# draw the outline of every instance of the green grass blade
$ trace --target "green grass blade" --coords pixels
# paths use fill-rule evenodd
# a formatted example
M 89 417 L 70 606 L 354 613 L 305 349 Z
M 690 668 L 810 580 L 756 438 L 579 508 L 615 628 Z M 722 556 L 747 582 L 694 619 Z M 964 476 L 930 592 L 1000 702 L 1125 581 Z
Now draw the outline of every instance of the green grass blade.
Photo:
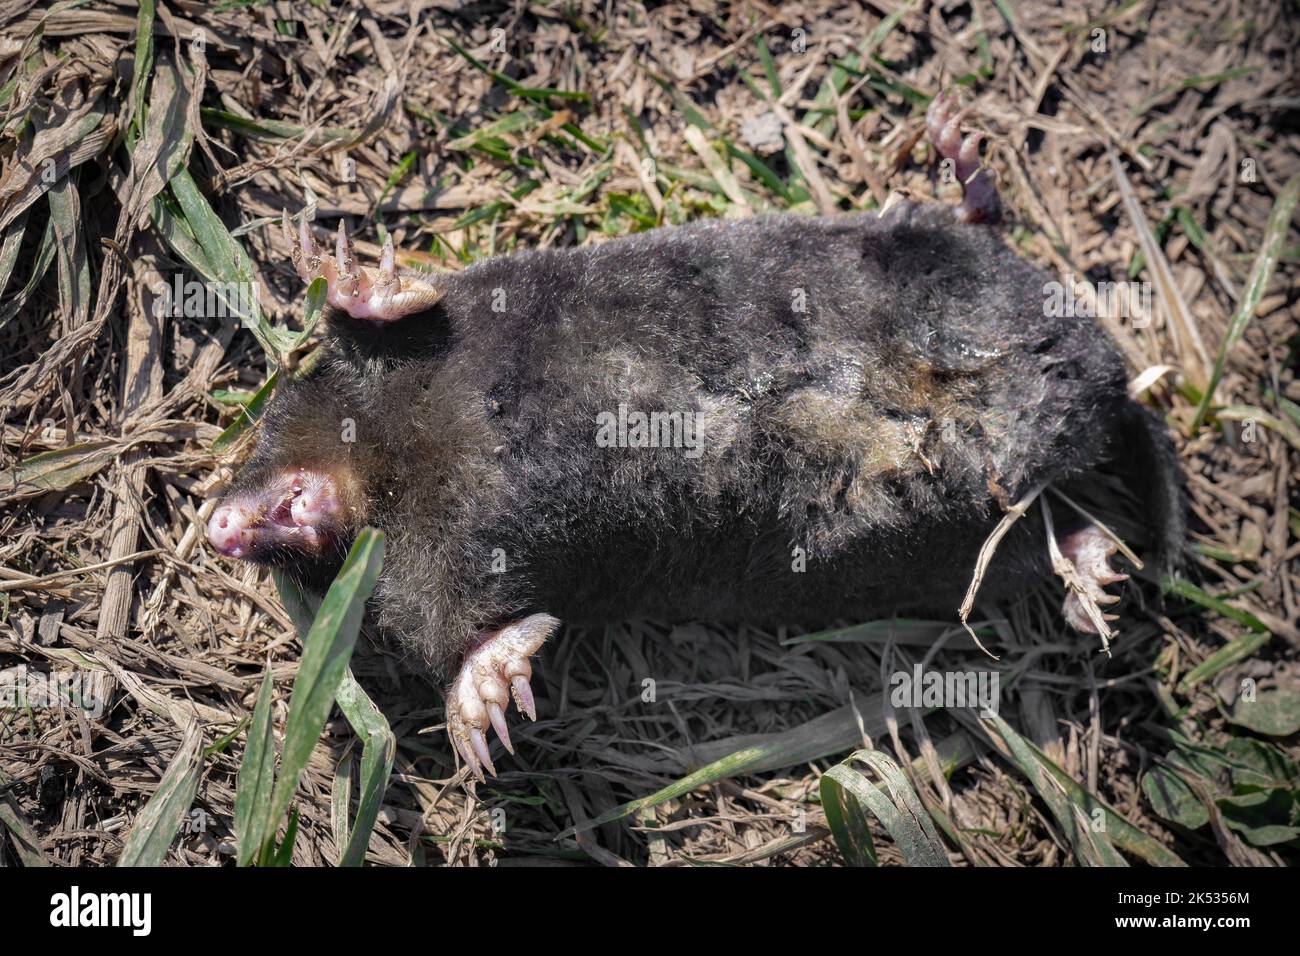
M 118 866 L 124 867 L 161 865 L 194 800 L 202 770 L 202 732 L 196 721 L 185 725 L 179 746 L 156 791 L 135 819 L 126 837 Z
M 481 141 L 521 132 L 540 123 L 544 118 L 540 111 L 535 109 L 512 112 L 494 121 L 447 142 L 445 148 L 454 151 L 465 151 L 477 146 Z
M 1187 865 L 1180 857 L 1130 823 L 1118 813 L 1094 795 L 1083 788 L 1035 746 L 1027 741 L 1027 745 L 1047 771 L 1061 786 L 1069 797 L 1081 806 L 1090 817 L 1099 809 L 1104 816 L 1106 832 L 1117 847 L 1138 857 L 1151 866 L 1182 867 Z
M 780 98 L 782 92 L 778 72 L 769 48 L 764 37 L 760 34 L 756 40 L 757 53 L 765 74 L 772 99 L 776 100 Z
M 170 249 L 202 277 L 210 279 L 216 277 L 216 271 L 196 239 L 179 206 L 169 194 L 165 192 L 151 199 L 149 210 L 150 218 L 156 231 Z
M 726 144 L 730 155 L 739 160 L 748 168 L 753 176 L 784 202 L 788 204 L 793 204 L 795 198 L 786 185 L 768 165 L 755 155 L 728 142 Z
M 198 243 L 212 271 L 203 276 L 208 279 L 232 282 L 251 280 L 252 272 L 246 255 L 238 243 L 231 238 L 227 229 L 210 205 L 187 170 L 181 169 L 169 180 L 169 186 L 190 233 Z M 243 317 L 248 322 L 252 317 Z
M 696 748 L 699 753 L 716 752 L 719 747 L 735 747 L 732 751 L 653 793 L 618 806 L 559 835 L 564 837 L 641 811 L 679 797 L 695 789 L 744 773 L 760 773 L 850 751 L 861 742 L 863 732 L 853 708 L 845 705 L 780 734 L 709 743 Z M 875 694 L 859 700 L 858 711 L 865 722 L 866 733 L 873 736 L 885 731 L 881 710 L 881 695 Z
M 449 36 L 445 34 L 440 34 L 445 41 L 460 55 L 472 65 L 505 87 L 513 94 L 527 99 L 540 100 L 554 98 L 582 102 L 589 101 L 589 95 L 583 92 L 562 90 L 551 88 L 530 88 L 495 70 L 480 61 Z
M 84 221 L 80 197 L 71 177 L 62 177 L 47 193 L 50 219 L 54 226 L 58 295 L 61 312 L 75 327 L 84 323 L 90 313 L 91 277 L 83 229 Z
M 291 813 L 283 843 L 272 848 L 268 846 L 268 851 L 262 862 L 263 866 L 275 868 L 283 868 L 291 865 L 292 853 L 299 827 L 300 815 L 296 809 Z
M 91 442 L 85 442 L 33 455 L 12 468 L 0 473 L 0 494 L 20 496 L 65 489 L 94 475 L 112 462 L 117 454 L 111 440 L 98 440 Z
M 266 670 L 257 696 L 244 754 L 238 774 L 235 807 L 235 829 L 238 840 L 237 866 L 247 866 L 256 858 L 266 840 L 269 821 L 263 810 L 268 806 L 273 791 L 275 759 L 276 755 L 271 716 L 272 678 L 269 665 Z
M 320 146 L 356 139 L 361 131 L 357 128 L 328 126 L 311 128 L 287 122 L 264 118 L 254 119 L 244 117 L 232 112 L 210 107 L 203 107 L 200 114 L 204 124 L 226 129 L 252 139 L 274 142 L 304 138 L 308 144 Z
M 1275 416 L 1255 406 L 1241 405 L 1233 405 L 1219 409 L 1215 414 L 1220 421 L 1253 422 L 1257 425 L 1265 427 L 1279 434 L 1296 450 L 1300 450 L 1300 426 L 1289 419 Z
M 321 734 L 346 671 L 362 620 L 366 601 L 375 585 L 382 565 L 384 545 L 383 534 L 372 528 L 365 528 L 358 536 L 341 569 L 328 590 L 309 632 L 303 639 L 304 648 L 291 695 L 279 775 L 266 811 L 266 832 L 269 838 L 288 809 L 301 774 Z
M 1237 638 L 1216 651 L 1186 674 L 1178 684 L 1178 692 L 1185 694 L 1198 684 L 1215 676 L 1225 669 L 1251 656 L 1272 639 L 1269 633 L 1248 633 Z
M 18 858 L 25 867 L 48 867 L 49 863 L 43 854 L 39 839 L 35 831 L 23 815 L 13 794 L 9 791 L 10 779 L 0 771 L 0 840 L 7 831 Z
M 949 867 L 946 850 L 917 794 L 896 763 L 883 753 L 864 749 L 855 752 L 840 764 L 832 768 L 821 778 L 820 793 L 829 828 L 847 862 L 857 866 L 875 866 L 877 861 L 867 821 L 867 813 L 876 816 L 892 837 L 909 866 Z M 888 794 L 852 764 L 862 763 L 874 770 L 884 781 Z
M 813 100 L 813 109 L 805 114 L 804 123 L 826 136 L 837 122 L 833 113 L 826 112 L 818 119 L 811 118 L 819 110 L 829 110 L 848 86 L 852 75 L 846 67 L 857 69 L 866 64 L 867 60 L 915 5 L 914 0 L 907 0 L 891 13 L 884 17 L 855 53 L 844 58 L 843 65 L 832 65 Z
M 212 449 L 214 453 L 221 454 L 231 447 L 240 436 L 257 421 L 263 407 L 275 389 L 280 373 L 277 369 L 258 390 L 232 423 L 213 442 Z
M 3 243 L 0 247 L 0 296 L 4 293 L 15 265 L 25 232 L 27 223 L 27 211 L 23 211 L 5 232 Z
M 132 111 L 130 127 L 130 138 L 132 142 L 139 138 L 144 124 L 146 92 L 153 65 L 153 51 L 155 8 L 154 0 L 140 0 L 136 28 L 136 44 L 133 62 L 134 66 L 131 95 Z
M 794 645 L 806 643 L 866 643 L 883 645 L 891 640 L 900 645 L 931 647 L 939 640 L 948 635 L 959 635 L 965 633 L 963 628 L 950 622 L 919 619 L 896 618 L 873 621 L 801 635 L 783 640 L 782 645 Z M 976 629 L 978 636 L 994 635 L 993 628 L 979 625 Z
M 286 573 L 279 569 L 273 568 L 271 573 L 287 614 L 300 634 L 305 634 L 310 631 L 321 602 L 311 600 Z
M 895 811 L 892 805 L 876 787 L 865 780 L 855 771 L 836 765 L 822 777 L 819 787 L 820 798 L 831 834 L 846 864 L 852 867 L 873 867 L 878 865 L 878 858 L 870 830 L 868 813 L 873 812 L 881 819 Z
M 1245 627 L 1258 634 L 1268 634 L 1268 628 L 1260 620 L 1250 613 L 1227 604 L 1224 600 L 1215 597 L 1190 582 L 1183 579 L 1168 581 L 1168 590 L 1172 593 L 1192 601 L 1225 617 Z
M 655 80 L 658 84 L 672 99 L 676 108 L 680 111 L 688 124 L 708 133 L 714 133 L 713 124 L 701 113 L 696 109 L 691 99 L 684 94 L 681 89 L 656 76 Z
M 356 818 L 347 830 L 349 834 L 339 866 L 361 866 L 364 862 L 366 849 L 385 794 L 395 757 L 396 740 L 386 719 L 348 670 L 345 674 L 337 696 L 339 706 L 352 727 L 363 740 L 359 804 Z M 347 804 L 343 806 L 346 819 Z
M 0 328 L 4 327 L 23 307 L 28 299 L 40 284 L 55 256 L 55 236 L 53 219 L 47 218 L 44 232 L 27 281 L 22 289 L 8 299 L 0 308 Z
M 335 845 L 341 848 L 348 843 L 350 827 L 349 814 L 351 798 L 351 770 L 353 762 L 350 753 L 344 756 L 336 770 L 331 786 L 331 824 Z
M 225 285 L 255 290 L 256 285 L 252 268 L 244 249 L 232 236 L 200 191 L 187 169 L 179 169 L 169 182 L 169 188 L 184 218 L 186 228 L 202 250 L 202 259 L 208 264 L 210 271 L 203 274 L 206 279 Z M 273 362 L 282 363 L 282 355 L 297 344 L 298 334 L 272 327 L 261 311 L 256 294 L 248 295 L 246 302 L 223 300 L 226 310 L 254 333 L 263 349 Z
M 1047 766 L 1051 761 L 1034 749 L 998 715 L 979 719 L 979 723 L 994 743 L 1004 745 L 999 748 L 1026 777 L 1047 806 L 1073 848 L 1076 859 L 1082 864 L 1092 866 L 1128 866 L 1127 862 L 1112 845 L 1105 829 L 1111 820 L 1103 814 L 1098 818 L 1095 809 L 1079 798 L 1083 788 L 1066 788 L 1057 776 L 1049 772 Z M 1093 821 L 1102 820 L 1102 830 L 1094 829 Z
M 760 745 L 743 749 L 709 764 L 650 795 L 628 802 L 558 834 L 556 840 L 573 836 L 578 833 L 639 812 L 688 793 L 695 789 L 747 771 L 772 755 L 772 746 Z
M 1193 432 L 1199 429 L 1205 419 L 1216 388 L 1222 377 L 1230 351 L 1240 339 L 1254 314 L 1271 279 L 1284 243 L 1294 209 L 1300 197 L 1300 175 L 1295 175 L 1285 186 L 1275 202 L 1266 227 L 1263 241 L 1237 309 L 1222 342 L 1208 383 L 1204 391 L 1192 425 Z
M 326 279 L 318 276 L 308 285 L 303 315 L 303 327 L 298 333 L 290 333 L 285 351 L 291 351 L 301 346 L 312 332 L 323 315 L 328 291 L 328 283 Z

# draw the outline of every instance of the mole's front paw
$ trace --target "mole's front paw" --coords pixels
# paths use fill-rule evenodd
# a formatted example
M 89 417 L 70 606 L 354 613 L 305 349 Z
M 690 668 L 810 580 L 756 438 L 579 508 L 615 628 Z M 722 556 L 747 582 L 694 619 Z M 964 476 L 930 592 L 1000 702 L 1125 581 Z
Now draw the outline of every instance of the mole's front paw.
M 318 277 L 325 277 L 327 284 L 326 300 L 329 304 L 358 319 L 368 319 L 379 324 L 429 309 L 441 296 L 440 291 L 419 280 L 398 275 L 395 268 L 395 254 L 391 236 L 386 239 L 378 269 L 360 266 L 342 220 L 338 225 L 333 255 L 321 252 L 304 217 L 300 220 L 298 233 L 295 238 L 286 210 L 281 218 L 284 235 L 292 250 L 292 260 L 300 276 L 309 283 Z
M 926 118 L 928 134 L 941 158 L 953 162 L 956 178 L 962 187 L 964 197 L 958 211 L 963 221 L 995 223 L 1000 219 L 1000 204 L 992 172 L 982 164 L 979 150 L 982 134 L 974 133 L 963 137 L 960 125 L 966 111 L 956 109 L 956 97 L 945 90 L 936 96 L 928 109 Z
M 530 656 L 538 651 L 559 625 L 559 620 L 547 614 L 535 614 L 495 631 L 484 632 L 479 642 L 466 653 L 461 669 L 446 695 L 447 728 L 455 746 L 477 777 L 483 781 L 482 767 L 495 776 L 496 772 L 490 758 L 486 732 L 490 722 L 507 751 L 513 752 L 506 725 L 505 710 L 512 694 L 519 711 L 536 721 L 536 709 L 529 682 L 531 675 Z

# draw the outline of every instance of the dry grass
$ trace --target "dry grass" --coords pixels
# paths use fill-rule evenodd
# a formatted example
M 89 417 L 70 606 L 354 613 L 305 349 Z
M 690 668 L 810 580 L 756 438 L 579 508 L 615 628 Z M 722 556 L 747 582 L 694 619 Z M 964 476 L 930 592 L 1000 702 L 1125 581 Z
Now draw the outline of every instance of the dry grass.
M 269 659 L 282 723 L 300 647 L 268 577 L 206 554 L 197 529 L 234 459 L 213 452 L 213 442 L 270 371 L 264 341 L 227 319 L 156 317 L 153 291 L 185 270 L 177 167 L 187 162 L 200 191 L 242 243 L 271 323 L 295 326 L 303 297 L 272 219 L 316 196 L 318 221 L 346 216 L 365 256 L 391 231 L 411 266 L 448 269 L 509 248 L 584 242 L 662 222 L 780 208 L 809 212 L 871 208 L 896 188 L 947 201 L 919 142 L 925 101 L 952 81 L 965 85 L 972 127 L 987 131 L 1013 242 L 1048 268 L 1097 281 L 1138 275 L 1157 284 L 1155 324 L 1105 321 L 1178 439 L 1193 503 L 1196 556 L 1181 594 L 1162 602 L 1155 581 L 1130 587 L 1113 658 L 1061 628 L 1058 592 L 1030 596 L 980 633 L 1001 657 L 1005 717 L 1081 786 L 1191 864 L 1295 861 L 1295 840 L 1257 849 L 1232 825 L 1181 829 L 1155 814 L 1138 781 L 1185 737 L 1216 754 L 1246 733 L 1226 719 L 1244 678 L 1263 690 L 1296 690 L 1300 527 L 1294 483 L 1300 433 L 1296 230 L 1283 221 L 1280 257 L 1199 426 L 1196 405 L 1263 243 L 1270 209 L 1299 170 L 1295 10 L 1268 2 L 1154 4 L 849 3 L 481 4 L 458 13 L 450 3 L 362 2 L 332 12 L 307 4 L 173 2 L 156 12 L 150 87 L 137 86 L 137 5 L 123 0 L 51 5 L 2 0 L 0 282 L 0 668 L 92 671 L 107 680 L 110 707 L 93 719 L 74 709 L 0 709 L 0 855 L 83 866 L 116 862 L 124 833 L 161 778 L 193 717 L 210 746 L 241 726 Z M 939 711 L 890 731 L 879 697 L 885 641 L 879 628 L 856 642 L 783 644 L 778 634 L 630 625 L 561 635 L 539 665 L 540 722 L 514 733 L 519 753 L 496 782 L 466 792 L 457 783 L 437 693 L 378 645 L 360 649 L 352 669 L 392 722 L 397 764 L 367 859 L 380 864 L 759 862 L 807 866 L 839 861 L 817 801 L 819 775 L 865 734 L 916 763 L 922 795 L 961 831 L 955 861 L 1043 866 L 1071 862 L 1071 845 L 1024 778 L 971 723 Z M 234 786 L 243 737 L 207 757 L 196 803 L 209 825 L 178 840 L 168 862 L 207 866 L 232 859 Z M 330 723 L 301 783 L 295 864 L 338 860 L 330 809 L 335 766 L 356 742 L 343 719 Z M 556 835 L 754 743 L 785 754 L 577 835 Z M 948 637 L 934 667 L 989 667 L 965 637 Z M 928 652 L 935 629 L 894 634 L 908 662 Z M 769 113 L 780 150 L 768 155 L 749 121 Z M 921 759 L 932 739 L 952 778 L 937 784 Z M 1295 734 L 1272 737 L 1280 752 L 1299 754 Z M 1134 192 L 1126 205 L 1108 147 Z M 583 92 L 579 99 L 527 93 L 541 88 Z M 1224 796 L 1226 773 L 1211 767 L 1205 776 Z M 767 168 L 744 161 L 753 143 Z

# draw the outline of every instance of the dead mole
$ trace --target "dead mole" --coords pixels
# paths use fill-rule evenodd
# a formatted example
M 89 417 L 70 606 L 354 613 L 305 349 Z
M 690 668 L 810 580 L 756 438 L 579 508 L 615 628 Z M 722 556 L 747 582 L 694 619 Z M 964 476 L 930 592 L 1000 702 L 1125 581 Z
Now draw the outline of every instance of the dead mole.
M 290 239 L 302 278 L 326 277 L 331 309 L 323 357 L 306 376 L 281 383 L 264 417 L 259 443 L 207 526 L 210 542 L 223 554 L 283 566 L 309 589 L 327 586 L 357 530 L 372 524 L 387 536 L 386 564 L 371 603 L 376 624 L 445 682 L 450 737 L 475 774 L 492 768 L 487 733 L 490 724 L 508 750 L 507 703 L 535 718 L 529 660 L 560 622 L 587 623 L 647 618 L 812 627 L 903 613 L 953 615 L 966 589 L 981 546 L 1011 504 L 1048 484 L 1066 493 L 1102 473 L 1117 476 L 1140 504 L 1148 553 L 1167 566 L 1181 551 L 1185 521 L 1176 456 L 1160 422 L 1128 397 L 1125 370 L 1115 346 L 1092 319 L 1063 316 L 1044 306 L 1053 277 L 1016 255 L 983 220 L 997 219 L 997 191 L 942 96 L 929 112 L 931 138 L 966 188 L 961 208 L 901 201 L 882 213 L 820 218 L 782 215 L 663 228 L 588 247 L 521 252 L 433 278 L 398 273 L 390 239 L 377 268 L 360 267 L 341 224 L 331 253 L 320 249 L 304 221 Z M 1010 598 L 1045 580 L 1054 570 L 1042 520 L 1034 512 L 1003 538 L 982 587 L 985 599 Z M 1106 604 L 1114 544 L 1074 513 L 1057 518 L 1057 538 L 1087 596 Z M 1064 613 L 1080 629 L 1092 624 L 1074 593 Z

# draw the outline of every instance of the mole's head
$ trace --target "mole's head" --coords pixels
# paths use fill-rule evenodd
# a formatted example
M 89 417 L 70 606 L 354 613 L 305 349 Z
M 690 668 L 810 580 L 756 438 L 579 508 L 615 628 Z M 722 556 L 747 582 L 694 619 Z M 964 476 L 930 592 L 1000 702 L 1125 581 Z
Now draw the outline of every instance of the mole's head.
M 221 554 L 284 568 L 305 584 L 328 583 L 366 517 L 364 483 L 358 468 L 356 405 L 336 375 L 328 371 L 279 386 L 267 410 L 257 448 L 209 519 L 206 532 L 214 549 Z

